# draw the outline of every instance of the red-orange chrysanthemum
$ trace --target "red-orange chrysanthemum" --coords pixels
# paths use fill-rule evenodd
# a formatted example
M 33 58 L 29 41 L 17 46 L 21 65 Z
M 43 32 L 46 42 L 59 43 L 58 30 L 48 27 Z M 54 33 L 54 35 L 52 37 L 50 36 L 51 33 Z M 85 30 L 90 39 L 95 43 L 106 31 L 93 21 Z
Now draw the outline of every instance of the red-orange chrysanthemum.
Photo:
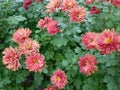
M 27 11 L 29 7 L 31 4 L 32 6 L 33 0 L 24 0 L 23 6 Z
M 77 6 L 78 6 L 78 2 L 75 0 L 63 0 L 62 4 L 61 5 L 61 9 L 66 12 L 69 11 L 71 11 L 71 9 Z
M 21 28 L 17 30 L 13 35 L 13 40 L 19 44 L 25 41 L 25 39 L 26 39 L 31 35 L 32 31 L 29 29 L 25 28 Z
M 36 41 L 30 38 L 27 39 L 21 44 L 20 45 L 19 49 L 20 48 L 21 55 L 22 54 L 27 55 L 25 56 L 31 55 L 37 52 L 38 52 L 38 51 L 40 47 L 39 43 Z
M 92 14 L 99 14 L 101 11 L 101 9 L 96 7 L 97 6 L 92 6 L 92 8 L 90 12 Z
M 45 90 L 56 90 L 56 86 L 47 86 L 49 87 L 45 88 Z
M 67 83 L 67 77 L 65 73 L 63 73 L 65 72 L 59 69 L 56 71 L 55 71 L 50 79 L 51 79 L 52 84 L 56 84 L 54 85 L 56 86 L 60 89 L 63 89 Z
M 40 19 L 39 23 L 38 21 L 38 26 L 44 29 L 45 28 L 47 28 L 48 24 L 52 22 L 53 20 L 53 18 L 51 17 L 45 17 L 45 19 Z
M 120 45 L 119 34 L 116 32 L 115 31 L 113 28 L 111 31 L 109 29 L 105 29 L 100 35 L 97 40 L 97 47 L 99 51 L 101 51 L 102 54 L 109 54 L 113 52 L 114 51 L 118 51 L 119 47 L 120 49 Z
M 38 53 L 34 54 L 28 57 L 27 58 L 25 63 L 28 70 L 30 71 L 37 72 L 41 72 L 44 68 L 46 65 L 46 64 L 44 56 Z
M 87 14 L 86 9 L 81 7 L 82 6 L 78 6 L 78 7 L 73 8 L 70 13 L 70 15 L 71 21 L 81 23 L 79 22 L 83 22 L 85 19 Z
M 47 8 L 46 12 L 54 13 L 56 10 L 60 8 L 61 2 L 63 0 L 49 0 L 51 1 L 47 4 L 46 8 Z
M 96 65 L 97 63 L 98 65 L 98 61 L 97 61 L 95 56 L 88 54 L 87 54 L 83 57 L 81 57 L 79 62 L 78 63 L 78 64 L 80 68 L 80 72 L 82 72 L 88 76 L 92 74 L 92 73 L 96 73 L 94 72 L 98 70 L 98 69 Z
M 82 43 L 86 46 L 87 49 L 96 49 L 97 44 L 96 41 L 99 35 L 98 33 L 92 32 L 88 32 L 84 35 L 83 35 L 82 39 Z
M 112 4 L 115 6 L 120 6 L 120 0 L 112 0 Z
M 3 64 L 7 65 L 7 68 L 13 70 L 14 71 L 18 70 L 21 66 L 21 63 L 20 65 L 19 61 L 21 57 L 21 56 L 17 48 L 8 47 L 10 48 L 6 48 L 2 53 L 4 54 L 3 59 Z

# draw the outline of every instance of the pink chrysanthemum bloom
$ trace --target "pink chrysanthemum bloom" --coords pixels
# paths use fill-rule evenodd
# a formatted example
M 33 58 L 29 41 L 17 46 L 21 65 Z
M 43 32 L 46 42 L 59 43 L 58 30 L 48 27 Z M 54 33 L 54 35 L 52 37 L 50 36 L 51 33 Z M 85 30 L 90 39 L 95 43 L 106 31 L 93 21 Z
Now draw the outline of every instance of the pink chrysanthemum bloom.
M 48 86 L 48 87 L 44 89 L 46 90 L 56 90 L 56 87 L 54 86 Z
M 92 14 L 99 14 L 101 11 L 101 9 L 96 7 L 97 6 L 93 6 L 90 12 Z
M 47 8 L 46 12 L 53 13 L 58 9 L 60 8 L 61 2 L 63 0 L 49 0 L 51 1 L 47 4 L 46 8 Z
M 3 64 L 7 65 L 7 68 L 13 70 L 14 71 L 18 70 L 21 66 L 21 63 L 20 65 L 19 61 L 21 57 L 21 56 L 17 48 L 8 47 L 10 48 L 6 48 L 2 53 L 4 54 L 3 59 Z
M 113 0 L 112 3 L 114 6 L 120 6 L 120 0 Z
M 63 1 L 61 5 L 61 9 L 66 12 L 71 11 L 71 9 L 77 6 L 78 6 L 78 2 L 75 0 L 63 0 Z
M 94 0 L 86 0 L 86 5 L 88 5 L 94 2 Z
M 45 28 L 47 28 L 48 24 L 52 22 L 53 20 L 53 18 L 51 17 L 45 17 L 45 19 L 40 19 L 39 23 L 38 21 L 38 26 L 44 29 Z
M 105 29 L 100 35 L 97 40 L 97 47 L 99 51 L 101 51 L 102 54 L 109 54 L 113 52 L 113 51 L 117 51 L 120 47 L 120 45 L 119 34 L 114 31 L 116 30 L 112 29 L 111 32 L 109 29 Z
M 56 86 L 60 89 L 63 89 L 67 83 L 67 77 L 65 73 L 63 73 L 65 72 L 59 69 L 56 71 L 55 71 L 50 79 L 51 79 L 52 84 L 56 84 L 54 85 Z
M 52 21 L 52 22 L 48 24 L 47 29 L 49 34 L 54 35 L 55 35 L 59 32 L 63 32 L 59 29 L 58 25 L 58 21 Z
M 24 7 L 27 11 L 29 7 L 31 4 L 32 6 L 33 1 L 34 0 L 24 0 L 23 8 Z
M 83 57 L 81 57 L 79 62 L 78 63 L 78 64 L 80 68 L 80 72 L 82 72 L 88 76 L 92 74 L 92 73 L 96 73 L 94 72 L 98 70 L 98 69 L 96 65 L 98 64 L 98 61 L 97 61 L 95 56 L 88 54 L 87 54 Z
M 83 35 L 82 39 L 82 43 L 85 45 L 88 50 L 91 49 L 96 49 L 97 44 L 96 41 L 99 35 L 98 33 L 92 32 L 88 32 L 84 35 Z
M 79 22 L 83 22 L 85 20 L 87 13 L 85 9 L 86 8 L 83 8 L 80 6 L 73 8 L 70 13 L 70 15 L 71 21 L 81 23 Z
M 46 66 L 45 57 L 42 55 L 38 53 L 36 53 L 28 57 L 27 58 L 25 64 L 26 64 L 26 68 L 30 71 L 37 72 L 41 72 L 44 68 Z
M 26 39 L 22 44 L 21 43 L 19 47 L 20 49 L 21 54 L 27 55 L 25 56 L 31 55 L 37 52 L 38 52 L 38 51 L 40 47 L 39 43 L 36 41 L 30 38 Z
M 26 38 L 27 39 L 31 34 L 33 32 L 29 29 L 25 28 L 21 28 L 17 30 L 13 35 L 13 40 L 19 44 L 24 42 Z

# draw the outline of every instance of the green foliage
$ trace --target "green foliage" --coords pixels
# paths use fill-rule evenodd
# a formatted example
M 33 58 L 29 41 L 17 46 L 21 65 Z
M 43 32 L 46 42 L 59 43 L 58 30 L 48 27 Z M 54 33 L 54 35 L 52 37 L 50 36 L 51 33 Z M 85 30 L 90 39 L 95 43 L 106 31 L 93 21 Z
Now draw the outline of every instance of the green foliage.
M 67 14 L 59 10 L 53 14 L 49 14 L 45 12 L 44 13 L 46 4 L 47 6 L 48 0 L 44 0 L 44 2 L 40 2 L 38 3 L 34 2 L 30 7 L 29 10 L 25 10 L 22 6 L 23 2 L 16 2 L 16 0 L 3 0 L 0 3 L 0 57 L 0 90 L 34 90 L 37 88 L 43 88 L 43 89 L 49 85 L 51 85 L 50 80 L 50 78 L 55 70 L 59 68 L 65 71 L 67 75 L 68 79 L 68 83 L 64 90 L 120 90 L 120 53 L 116 52 L 113 53 L 109 55 L 103 56 L 99 51 L 95 50 L 86 50 L 81 41 L 81 36 L 82 38 L 83 34 L 89 31 L 97 32 L 101 32 L 106 28 L 110 28 L 108 29 L 115 28 L 120 34 L 120 7 L 115 7 L 109 3 L 105 2 L 99 2 L 98 4 L 98 1 L 94 2 L 94 4 L 88 6 L 85 6 L 85 1 L 83 0 L 78 0 L 80 5 L 84 6 L 86 9 L 88 13 L 85 22 L 81 23 L 71 23 Z M 36 73 L 30 72 L 26 69 L 24 64 L 25 58 L 21 58 L 21 63 L 23 67 L 19 70 L 15 72 L 12 71 L 7 69 L 6 68 L 2 63 L 2 51 L 9 46 L 13 46 L 14 47 L 18 45 L 15 43 L 13 43 L 12 36 L 16 29 L 20 28 L 23 27 L 30 28 L 33 32 L 31 36 L 33 38 L 39 42 L 41 46 L 40 51 L 45 57 L 46 63 L 47 65 L 44 70 L 40 73 Z M 98 69 L 98 71 L 94 74 L 88 77 L 81 73 L 80 73 L 78 65 L 79 58 L 85 54 L 87 53 L 92 54 L 94 54 L 99 62 Z M 42 18 L 46 17 L 47 16 L 52 16 L 54 19 L 59 21 L 59 26 L 62 31 L 62 32 L 54 36 L 48 34 L 47 31 L 42 29 L 37 26 L 38 21 Z M 89 13 L 90 9 L 93 5 L 95 5 L 101 8 L 102 12 L 100 14 L 96 15 L 92 15 Z

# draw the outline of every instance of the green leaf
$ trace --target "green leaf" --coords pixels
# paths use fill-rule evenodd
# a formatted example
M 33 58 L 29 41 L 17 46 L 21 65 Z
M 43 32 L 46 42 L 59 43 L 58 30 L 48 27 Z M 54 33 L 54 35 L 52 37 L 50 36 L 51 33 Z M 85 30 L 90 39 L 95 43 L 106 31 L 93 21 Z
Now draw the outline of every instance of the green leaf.
M 62 66 L 65 67 L 68 65 L 68 61 L 67 60 L 63 60 L 62 62 Z
M 64 38 L 54 38 L 51 42 L 52 44 L 58 47 L 64 46 L 68 43 L 68 39 Z
M 107 83 L 108 90 L 120 90 L 118 87 L 118 85 L 113 77 L 107 75 L 105 76 L 103 81 L 106 83 Z
M 41 73 L 35 73 L 34 76 L 34 86 L 37 87 L 40 85 L 41 85 L 43 78 Z
M 51 50 L 52 51 L 49 50 L 45 52 L 46 59 L 48 60 L 53 58 L 54 54 L 55 53 Z
M 8 17 L 7 22 L 11 25 L 13 25 L 20 24 L 18 23 L 27 19 L 21 15 L 17 15 L 19 16 L 12 16 Z

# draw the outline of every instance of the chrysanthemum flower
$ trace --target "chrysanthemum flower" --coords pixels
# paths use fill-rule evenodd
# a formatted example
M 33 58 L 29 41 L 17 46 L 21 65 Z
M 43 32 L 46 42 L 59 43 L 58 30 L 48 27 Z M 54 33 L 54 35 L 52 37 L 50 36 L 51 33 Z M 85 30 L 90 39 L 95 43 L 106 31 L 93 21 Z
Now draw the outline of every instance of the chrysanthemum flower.
M 23 8 L 24 7 L 27 11 L 29 7 L 31 4 L 32 6 L 33 1 L 34 0 L 24 0 Z
M 21 57 L 21 56 L 17 48 L 8 47 L 10 48 L 6 48 L 2 53 L 4 54 L 3 59 L 3 64 L 7 65 L 7 68 L 13 70 L 14 71 L 18 70 L 21 66 L 21 63 L 20 65 L 19 61 Z
M 71 9 L 77 6 L 78 6 L 78 2 L 75 0 L 63 0 L 63 1 L 61 5 L 61 9 L 66 12 L 71 11 Z
M 87 54 L 83 57 L 81 57 L 79 62 L 78 63 L 78 64 L 80 68 L 80 72 L 82 72 L 88 76 L 92 74 L 92 73 L 96 73 L 94 72 L 98 70 L 98 69 L 96 65 L 98 64 L 98 62 L 95 57 L 95 56 L 88 54 Z
M 120 45 L 119 34 L 116 32 L 115 31 L 113 28 L 111 31 L 109 29 L 105 29 L 100 35 L 97 40 L 97 46 L 98 50 L 100 50 L 102 54 L 109 54 L 113 52 L 113 51 L 117 51 L 120 47 Z
M 88 32 L 84 35 L 83 35 L 82 39 L 82 43 L 86 46 L 87 49 L 96 49 L 97 44 L 96 41 L 99 35 L 98 33 L 92 32 Z
M 97 6 L 93 6 L 90 12 L 92 14 L 99 14 L 101 11 L 101 9 L 96 7 Z
M 52 85 L 53 84 L 55 84 L 55 87 L 56 85 L 59 89 L 63 89 L 67 83 L 67 77 L 65 73 L 63 72 L 65 71 L 60 70 L 59 68 L 58 70 L 54 72 L 51 78 Z
M 88 5 L 94 2 L 94 0 L 86 0 L 86 5 Z
M 112 0 L 112 4 L 115 6 L 120 6 L 120 0 Z
M 39 23 L 38 21 L 38 26 L 44 29 L 45 28 L 47 28 L 48 24 L 52 22 L 53 20 L 53 18 L 51 17 L 45 17 L 45 19 L 40 19 Z
M 37 72 L 41 72 L 44 68 L 46 65 L 46 64 L 44 56 L 38 53 L 34 54 L 28 57 L 27 58 L 25 63 L 28 70 L 30 71 Z
M 48 86 L 48 87 L 44 89 L 46 90 L 56 90 L 56 87 L 54 86 Z
M 80 6 L 73 8 L 70 13 L 70 15 L 71 21 L 81 23 L 79 22 L 83 22 L 85 20 L 87 13 L 85 9 L 86 8 L 83 8 Z
M 27 55 L 25 56 L 31 55 L 37 52 L 38 52 L 38 50 L 40 47 L 39 43 L 36 41 L 30 38 L 27 39 L 21 44 L 20 45 L 19 49 L 20 48 L 21 55 L 22 54 Z
M 19 44 L 24 42 L 26 38 L 27 39 L 31 34 L 33 32 L 29 29 L 25 28 L 21 28 L 17 30 L 13 35 L 13 40 Z
M 46 8 L 47 8 L 46 12 L 53 13 L 58 9 L 60 8 L 61 2 L 63 0 L 49 0 L 51 1 L 47 4 Z
M 52 22 L 48 24 L 47 29 L 49 34 L 54 35 L 58 33 L 58 32 L 62 32 L 61 31 L 58 26 L 58 21 L 52 21 Z

